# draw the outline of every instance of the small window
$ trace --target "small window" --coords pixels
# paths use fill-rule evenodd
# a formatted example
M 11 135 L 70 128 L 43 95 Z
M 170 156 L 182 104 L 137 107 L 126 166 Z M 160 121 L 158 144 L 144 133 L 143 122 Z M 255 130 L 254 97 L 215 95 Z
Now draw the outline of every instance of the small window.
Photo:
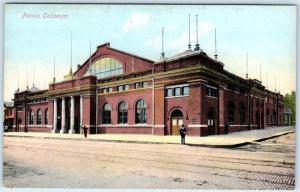
M 178 87 L 176 88 L 175 89 L 175 96 L 180 96 L 181 94 L 181 89 L 182 88 Z
M 135 88 L 137 89 L 142 87 L 141 83 L 140 82 L 136 82 L 138 83 L 135 83 Z
M 124 85 L 124 90 L 129 90 L 129 85 L 127 84 L 128 85 Z
M 218 89 L 216 88 L 211 87 L 207 87 L 206 90 L 206 95 L 212 97 L 217 97 L 218 93 Z
M 123 91 L 123 85 L 119 85 L 118 87 L 118 91 Z
M 241 86 L 240 90 L 240 94 L 246 94 L 246 92 L 245 88 L 242 88 Z
M 112 87 L 109 87 L 108 90 L 109 94 L 110 93 L 113 91 Z
M 172 97 L 173 95 L 173 89 L 169 88 L 168 90 L 167 88 L 167 97 Z
M 189 87 L 187 86 L 185 87 L 183 87 L 183 95 L 189 95 Z
M 146 81 L 143 82 L 143 87 L 146 88 L 144 87 L 148 87 L 148 82 Z
M 107 88 L 103 88 L 103 93 L 107 93 Z
M 18 105 L 17 107 L 17 111 L 23 111 L 23 106 L 22 105 Z

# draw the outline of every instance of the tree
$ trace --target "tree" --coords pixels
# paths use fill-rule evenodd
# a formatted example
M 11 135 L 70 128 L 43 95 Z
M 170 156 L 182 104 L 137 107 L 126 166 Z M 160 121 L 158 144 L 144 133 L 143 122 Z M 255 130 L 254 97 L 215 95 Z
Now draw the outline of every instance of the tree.
M 290 108 L 292 112 L 291 117 L 291 122 L 294 126 L 295 125 L 296 117 L 296 92 L 294 91 L 293 90 L 291 94 L 289 94 L 287 93 L 284 98 L 284 105 L 289 108 Z

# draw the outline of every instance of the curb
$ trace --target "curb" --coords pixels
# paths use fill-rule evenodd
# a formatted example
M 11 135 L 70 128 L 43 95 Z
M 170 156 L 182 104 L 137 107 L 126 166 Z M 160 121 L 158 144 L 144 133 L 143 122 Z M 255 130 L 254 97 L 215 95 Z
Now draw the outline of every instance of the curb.
M 114 140 L 99 139 L 81 138 L 74 138 L 54 137 L 45 136 L 17 135 L 2 135 L 5 137 L 11 137 L 30 138 L 34 138 L 49 139 L 68 140 L 77 141 L 81 141 L 85 140 L 97 142 L 107 142 L 124 143 L 128 143 L 147 144 L 167 144 L 182 145 L 179 143 L 164 142 L 146 141 L 138 141 Z M 285 135 L 295 132 L 294 130 L 292 131 L 288 131 L 281 133 L 269 136 L 269 137 L 262 138 L 254 140 L 250 142 L 245 142 L 234 144 L 228 145 L 224 145 L 196 144 L 186 144 L 187 146 L 196 147 L 201 147 L 220 148 L 235 148 L 247 145 L 252 144 L 255 142 L 260 142 L 274 138 Z

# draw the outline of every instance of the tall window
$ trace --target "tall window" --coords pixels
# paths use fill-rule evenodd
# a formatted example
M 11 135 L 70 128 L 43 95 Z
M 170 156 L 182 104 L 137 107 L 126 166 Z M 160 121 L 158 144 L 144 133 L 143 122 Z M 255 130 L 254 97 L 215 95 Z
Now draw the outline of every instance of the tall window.
M 45 123 L 47 126 L 48 122 L 48 109 L 46 109 L 45 112 Z
M 31 109 L 30 111 L 29 116 L 29 124 L 32 124 L 30 125 L 34 124 L 34 113 Z
M 234 122 L 234 114 L 235 108 L 233 103 L 231 101 L 228 106 L 228 121 L 230 122 Z
M 103 78 L 111 76 L 123 74 L 123 66 L 120 62 L 115 59 L 111 58 L 103 58 L 94 62 L 88 69 L 86 73 L 86 75 L 90 75 L 91 74 L 97 76 L 98 80 L 100 78 Z
M 123 101 L 119 103 L 118 110 L 118 123 L 121 124 L 125 124 L 127 123 L 128 113 L 128 108 L 127 104 Z
M 144 100 L 142 99 L 140 100 L 138 100 L 136 104 L 136 120 L 135 118 L 136 123 L 146 123 L 146 117 L 147 119 L 146 110 L 147 106 Z
M 111 124 L 111 105 L 107 103 L 106 104 L 105 103 L 103 107 L 102 118 L 102 123 L 105 124 Z
M 274 109 L 273 112 L 273 122 L 271 122 L 275 124 L 277 120 L 276 113 Z
M 240 122 L 241 124 L 245 124 L 245 108 L 244 104 L 240 104 Z
M 37 111 L 37 124 L 40 125 L 42 120 L 42 113 L 40 109 Z

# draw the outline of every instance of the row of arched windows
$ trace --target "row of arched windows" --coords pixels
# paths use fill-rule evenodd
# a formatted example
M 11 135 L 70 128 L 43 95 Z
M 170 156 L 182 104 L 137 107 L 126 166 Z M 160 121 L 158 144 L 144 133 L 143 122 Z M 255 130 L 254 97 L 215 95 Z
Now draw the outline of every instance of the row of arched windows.
M 147 107 L 146 102 L 142 99 L 141 99 L 137 101 L 135 106 L 135 123 L 146 123 L 147 119 Z M 118 105 L 118 123 L 121 124 L 127 124 L 128 122 L 128 106 L 126 102 L 125 101 L 121 101 Z M 111 124 L 111 112 L 112 108 L 110 104 L 109 103 L 105 103 L 103 106 L 102 115 L 102 124 Z
M 37 125 L 41 125 L 42 123 L 42 113 L 41 109 L 38 109 L 36 115 L 36 123 Z M 29 115 L 29 123 L 30 125 L 34 124 L 35 115 L 33 110 L 30 110 Z M 45 109 L 44 114 L 44 124 L 47 125 L 48 123 L 48 109 Z

